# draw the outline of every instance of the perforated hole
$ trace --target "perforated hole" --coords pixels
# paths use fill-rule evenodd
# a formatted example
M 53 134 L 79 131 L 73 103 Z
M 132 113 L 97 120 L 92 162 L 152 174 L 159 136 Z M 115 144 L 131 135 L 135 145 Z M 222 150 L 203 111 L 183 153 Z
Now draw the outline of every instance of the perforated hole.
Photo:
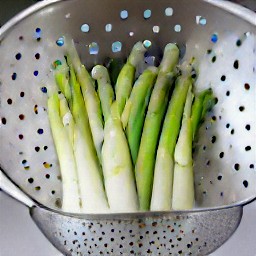
M 250 89 L 250 85 L 247 83 L 245 83 L 244 86 L 245 90 L 249 90 Z
M 11 80 L 16 80 L 17 78 L 17 73 L 13 73 L 11 77 L 13 79 Z
M 208 23 L 207 22 L 206 18 L 205 18 L 201 16 L 196 16 L 196 23 L 200 25 L 204 26 Z
M 244 187 L 247 188 L 249 184 L 247 180 L 244 180 L 243 183 Z
M 12 103 L 12 99 L 10 97 L 8 100 L 7 98 L 7 102 L 10 106 Z
M 153 26 L 153 32 L 155 33 L 159 33 L 160 31 L 160 27 L 158 26 Z
M 128 18 L 128 11 L 126 10 L 122 10 L 120 13 L 121 20 L 122 19 L 124 20 Z
M 111 32 L 112 30 L 112 24 L 106 24 L 105 29 L 106 32 Z
M 151 16 L 151 10 L 147 9 L 146 11 L 145 9 L 143 16 L 145 19 L 149 19 Z
M 122 49 L 122 43 L 119 41 L 117 41 L 113 43 L 112 46 L 112 52 L 116 53 L 121 51 Z
M 40 58 L 40 54 L 38 53 L 35 54 L 35 59 L 39 60 Z
M 91 27 L 87 24 L 83 24 L 81 27 L 81 31 L 85 33 L 89 32 L 90 28 Z
M 99 52 L 99 47 L 98 43 L 94 42 L 92 42 L 89 46 L 89 51 L 90 55 L 97 55 Z
M 213 43 L 217 43 L 218 39 L 218 35 L 219 34 L 216 33 L 212 34 L 211 39 L 211 40 Z
M 22 56 L 21 53 L 17 53 L 15 57 L 17 59 L 15 60 L 20 60 Z
M 6 125 L 7 121 L 5 117 L 4 116 L 1 120 L 2 124 L 5 125 Z
M 225 82 L 224 81 L 226 80 L 226 76 L 224 75 L 221 76 L 221 81 Z
M 177 24 L 174 26 L 174 31 L 179 33 L 179 31 L 180 33 L 182 29 L 181 25 Z
M 63 37 L 59 37 L 61 38 L 57 39 L 56 44 L 61 47 L 62 46 L 64 45 L 64 38 Z
M 19 118 L 20 120 L 24 120 L 25 119 L 25 115 L 21 114 L 20 113 Z
M 173 8 L 169 7 L 168 6 L 165 10 L 165 15 L 168 16 L 172 16 L 174 11 L 173 12 Z

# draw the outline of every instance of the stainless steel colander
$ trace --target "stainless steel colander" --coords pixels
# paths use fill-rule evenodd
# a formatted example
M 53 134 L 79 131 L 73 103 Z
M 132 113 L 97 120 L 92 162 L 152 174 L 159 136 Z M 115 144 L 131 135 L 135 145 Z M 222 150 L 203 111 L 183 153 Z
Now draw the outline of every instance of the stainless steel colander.
M 242 206 L 256 197 L 256 132 L 256 14 L 234 4 L 216 0 L 171 0 L 147 1 L 107 0 L 103 1 L 91 0 L 55 0 L 39 3 L 24 11 L 1 28 L 0 33 L 0 134 L 1 146 L 0 165 L 5 174 L 1 173 L 1 188 L 31 207 L 31 215 L 41 230 L 58 249 L 67 255 L 132 255 L 206 255 L 220 246 L 236 230 L 242 215 Z M 62 189 L 58 161 L 51 135 L 47 114 L 47 84 L 51 79 L 50 69 L 53 62 L 63 58 L 65 43 L 63 36 L 69 34 L 74 40 L 83 62 L 88 68 L 97 63 L 104 63 L 107 57 L 126 57 L 134 43 L 140 40 L 152 45 L 148 54 L 155 57 L 156 63 L 161 59 L 162 50 L 167 43 L 176 42 L 181 49 L 183 59 L 195 58 L 199 72 L 196 84 L 197 91 L 212 86 L 218 102 L 201 127 L 195 154 L 195 174 L 196 208 L 191 211 L 177 212 L 154 212 L 131 214 L 99 215 L 73 215 L 60 212 Z M 22 195 L 21 189 L 27 196 Z

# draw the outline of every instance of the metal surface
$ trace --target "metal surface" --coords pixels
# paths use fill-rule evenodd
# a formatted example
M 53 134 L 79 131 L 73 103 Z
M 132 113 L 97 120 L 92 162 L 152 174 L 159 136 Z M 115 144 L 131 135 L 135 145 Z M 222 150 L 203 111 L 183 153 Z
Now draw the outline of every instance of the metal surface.
M 2 171 L 0 171 L 0 188 L 8 194 L 20 202 L 29 207 L 31 207 L 35 205 L 35 204 L 28 196 L 21 192 L 19 188 L 15 185 L 4 175 Z
M 31 214 L 32 217 L 48 239 L 53 242 L 54 246 L 67 255 L 143 255 L 147 254 L 156 255 L 186 255 L 206 255 L 220 246 L 233 234 L 240 222 L 242 214 L 242 207 L 236 207 L 223 210 L 206 211 L 186 214 L 186 213 L 149 214 L 146 218 L 144 214 L 120 215 L 111 219 L 103 216 L 100 218 L 91 216 L 78 218 L 57 214 L 42 208 L 31 208 Z M 51 229 L 45 224 L 46 223 L 51 223 Z
M 159 1 L 157 7 L 153 1 L 136 1 L 136 8 L 132 8 L 130 1 L 111 1 L 113 8 L 109 8 L 110 1 L 103 1 L 99 7 L 97 1 L 73 1 L 57 1 L 49 5 L 42 3 L 26 11 L 2 28 L 0 32 L 0 53 L 2 60 L 0 64 L 1 129 L 1 153 L 0 160 L 1 166 L 12 180 L 35 200 L 53 209 L 59 208 L 61 200 L 61 181 L 58 163 L 52 140 L 47 116 L 45 87 L 50 79 L 50 63 L 63 57 L 63 48 L 57 45 L 56 40 L 68 33 L 75 41 L 84 63 L 89 67 L 96 63 L 104 62 L 106 56 L 126 57 L 135 41 L 148 39 L 152 42 L 152 49 L 150 53 L 160 60 L 161 50 L 168 41 L 177 42 L 182 49 L 186 49 L 185 58 L 195 57 L 201 70 L 196 84 L 198 89 L 211 85 L 218 99 L 218 103 L 207 119 L 202 129 L 195 156 L 196 198 L 198 207 L 213 207 L 244 203 L 256 196 L 255 149 L 255 108 L 254 96 L 255 92 L 255 24 L 250 23 L 254 16 L 247 13 L 247 21 L 242 18 L 243 10 L 235 6 L 227 11 L 222 9 L 202 1 Z M 180 237 L 181 228 L 174 229 L 173 236 L 180 239 L 177 247 L 170 247 L 173 253 L 193 253 L 200 248 L 202 255 L 217 248 L 230 236 L 237 226 L 241 217 L 241 207 L 217 210 L 179 214 L 175 213 L 161 214 L 156 218 L 154 213 L 134 217 L 130 222 L 124 221 L 118 223 L 121 234 L 130 224 L 136 231 L 140 218 L 145 225 L 139 232 L 154 232 L 155 221 L 159 230 L 167 231 L 166 237 L 172 236 L 171 230 L 165 228 L 168 223 L 173 227 L 177 216 L 181 218 L 178 225 L 186 226 L 184 237 Z M 36 207 L 32 209 L 32 215 L 42 228 L 48 228 L 48 236 L 59 249 L 66 251 L 71 249 L 70 237 L 62 220 L 70 217 L 45 210 Z M 57 235 L 46 225 L 49 215 L 55 221 L 54 226 L 62 229 L 61 234 L 67 234 L 66 246 L 62 237 Z M 224 218 L 228 212 L 234 218 L 220 226 L 216 225 L 221 220 L 211 217 L 215 214 Z M 197 244 L 193 239 L 192 232 L 195 219 L 201 225 L 197 225 L 198 236 L 204 234 Z M 114 240 L 109 242 L 107 247 L 125 252 L 127 248 L 116 248 L 115 239 L 120 239 L 120 234 L 115 234 Z M 94 232 L 103 232 L 99 222 L 104 222 L 105 216 L 95 216 L 94 224 L 100 228 Z M 113 53 L 112 44 L 118 41 L 122 43 L 122 51 Z M 73 217 L 74 225 L 83 222 L 87 223 L 92 216 L 84 216 L 86 221 Z M 139 241 L 129 240 L 129 248 L 134 243 L 134 251 L 140 250 Z M 86 34 L 80 30 L 81 24 L 88 24 L 91 29 Z M 215 227 L 211 232 L 217 234 L 214 238 L 217 242 L 209 240 L 209 227 Z M 148 19 L 143 18 L 143 12 L 148 9 L 152 10 L 152 16 Z M 128 19 L 120 19 L 120 10 L 128 10 Z M 159 238 L 161 250 L 164 250 L 166 241 L 164 235 Z M 88 250 L 87 246 L 76 246 L 76 241 L 72 250 Z M 105 246 L 103 242 L 89 249 L 98 254 L 98 246 Z M 107 23 L 112 25 L 112 32 L 105 31 Z M 94 46 L 99 46 L 99 54 L 91 51 Z M 198 217 L 210 216 L 206 223 Z M 227 231 L 218 234 L 219 229 L 225 226 Z M 85 226 L 86 233 L 90 238 L 90 228 Z M 157 246 L 151 243 L 152 250 L 157 250 Z M 195 247 L 187 246 L 191 241 Z M 241 45 L 236 45 L 240 38 Z M 126 215 L 120 216 L 123 221 Z M 111 225 L 109 220 L 105 225 Z M 145 250 L 143 242 L 141 248 Z M 183 219 L 184 214 L 188 219 Z

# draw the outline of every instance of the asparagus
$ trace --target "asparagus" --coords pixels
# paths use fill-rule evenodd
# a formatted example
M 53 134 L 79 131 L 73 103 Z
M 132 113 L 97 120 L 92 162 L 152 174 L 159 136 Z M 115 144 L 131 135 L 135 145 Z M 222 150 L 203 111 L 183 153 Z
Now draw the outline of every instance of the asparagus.
M 152 189 L 155 158 L 158 140 L 161 126 L 167 106 L 169 93 L 173 80 L 174 76 L 173 71 L 178 61 L 179 55 L 179 51 L 178 47 L 174 44 L 168 44 L 165 48 L 163 59 L 161 63 L 159 68 L 159 72 L 150 100 L 142 134 L 137 161 L 135 167 L 135 174 L 140 206 L 140 210 L 148 210 L 150 206 L 150 202 Z
M 196 95 L 192 108 L 192 120 L 193 138 L 194 138 L 198 130 L 199 126 L 203 119 L 207 111 L 209 111 L 213 106 L 215 102 L 211 89 L 207 89 L 203 91 L 197 96 Z
M 203 104 L 203 108 L 201 118 L 201 120 L 199 121 L 203 122 L 207 112 L 211 111 L 214 106 L 216 103 L 216 99 L 213 95 L 212 89 L 208 89 L 208 92 L 210 93 L 207 93 L 204 99 Z M 196 130 L 195 133 L 197 132 Z
M 63 189 L 63 196 L 62 207 L 63 211 L 78 213 L 80 212 L 80 208 L 79 199 L 80 199 L 77 174 L 77 169 L 74 155 L 71 143 L 68 137 L 67 131 L 63 125 L 62 119 L 60 115 L 60 101 L 56 92 L 49 96 L 48 103 L 48 113 L 52 134 L 59 161 L 62 179 Z
M 84 100 L 89 119 L 89 122 L 92 134 L 93 140 L 97 153 L 100 163 L 101 161 L 101 151 L 103 140 L 103 127 L 102 112 L 100 106 L 100 102 L 94 86 L 93 80 L 90 75 L 86 69 L 84 65 L 82 65 L 75 47 L 74 42 L 70 39 L 66 37 L 66 46 L 67 56 L 69 66 L 73 67 L 79 83 L 81 87 Z
M 106 121 L 104 131 L 104 141 L 102 149 L 102 162 L 105 185 L 106 191 L 111 212 L 134 212 L 138 210 L 138 201 L 131 158 L 128 145 L 122 126 L 119 113 L 118 108 L 117 102 L 114 102 L 111 107 L 111 114 Z
M 121 119 L 122 125 L 124 130 L 126 130 L 128 123 L 131 111 L 132 105 L 131 96 L 127 101 L 125 105 L 125 107 L 122 114 Z
M 182 125 L 179 136 L 174 155 L 175 163 L 174 170 L 173 189 L 172 208 L 175 210 L 183 210 L 192 208 L 194 203 L 194 185 L 193 168 L 192 149 L 193 131 L 191 117 L 191 110 L 193 98 L 193 95 L 190 87 L 188 92 L 182 120 Z
M 62 63 L 61 65 L 58 65 L 54 71 L 55 80 L 59 88 L 63 95 L 65 95 L 66 98 L 69 105 L 71 106 L 71 89 L 69 83 L 69 77 L 68 73 L 69 69 L 66 63 Z
M 98 81 L 98 92 L 101 104 L 101 106 L 105 122 L 107 120 L 110 114 L 110 110 L 112 103 L 114 99 L 114 92 L 112 87 L 111 84 L 109 76 L 108 71 L 105 67 L 101 65 L 98 65 L 93 68 L 91 73 L 93 78 Z
M 126 132 L 132 158 L 134 164 L 136 163 L 139 147 L 141 135 L 145 118 L 146 113 L 146 109 L 148 105 L 151 93 L 157 76 L 158 70 L 156 67 L 148 67 L 142 74 L 138 79 L 135 84 L 132 90 L 131 95 L 127 103 L 123 112 L 124 116 L 122 117 L 123 123 L 124 128 L 127 122 L 127 127 Z
M 102 178 L 101 173 L 101 169 L 97 157 L 96 151 L 93 142 L 87 113 L 84 100 L 82 95 L 80 86 L 77 80 L 76 81 L 75 73 L 72 66 L 70 66 L 70 78 L 72 89 L 72 112 L 74 120 L 74 153 L 77 165 L 78 176 L 79 180 L 79 185 L 81 196 L 82 208 L 82 212 L 87 213 L 101 213 L 108 212 L 109 209 L 105 192 Z M 69 58 L 68 61 L 69 64 Z
M 68 105 L 67 101 L 63 94 L 59 94 L 60 106 L 60 115 L 63 121 L 63 124 L 67 132 L 70 142 L 73 148 L 74 144 L 74 122 L 73 117 L 69 108 Z
M 109 71 L 110 78 L 111 84 L 115 85 L 117 81 L 118 76 L 123 66 L 124 66 L 125 62 L 122 58 L 116 58 L 114 59 L 110 59 L 110 60 L 107 65 L 107 67 Z
M 128 59 L 126 63 L 121 70 L 118 76 L 115 88 L 117 105 L 118 105 L 119 114 L 121 115 L 125 106 L 126 102 L 128 99 L 130 95 L 134 81 L 135 77 L 136 68 L 139 64 L 139 63 L 143 61 L 146 49 L 143 45 L 142 42 L 137 42 L 134 46 Z
M 156 161 L 155 166 L 153 188 L 151 202 L 151 210 L 162 211 L 169 210 L 171 209 L 172 195 L 173 178 L 174 164 L 174 152 L 178 136 L 180 131 L 180 127 L 183 114 L 184 107 L 188 90 L 192 85 L 191 73 L 191 69 L 189 66 L 185 66 L 181 76 L 176 79 L 175 87 L 168 108 L 165 118 L 159 144 L 157 151 Z

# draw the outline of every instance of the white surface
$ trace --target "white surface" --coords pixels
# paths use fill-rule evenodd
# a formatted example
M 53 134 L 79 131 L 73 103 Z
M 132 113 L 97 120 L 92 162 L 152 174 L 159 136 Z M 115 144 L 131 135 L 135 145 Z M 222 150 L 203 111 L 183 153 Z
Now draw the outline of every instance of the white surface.
M 31 219 L 27 208 L 9 197 L 2 192 L 0 192 L 0 230 L 1 234 L 0 239 L 0 256 L 61 256 L 62 254 L 57 251 L 46 239 L 39 230 Z M 242 221 L 236 232 L 223 246 L 210 255 L 213 256 L 256 256 L 256 201 L 244 207 L 244 213 Z

